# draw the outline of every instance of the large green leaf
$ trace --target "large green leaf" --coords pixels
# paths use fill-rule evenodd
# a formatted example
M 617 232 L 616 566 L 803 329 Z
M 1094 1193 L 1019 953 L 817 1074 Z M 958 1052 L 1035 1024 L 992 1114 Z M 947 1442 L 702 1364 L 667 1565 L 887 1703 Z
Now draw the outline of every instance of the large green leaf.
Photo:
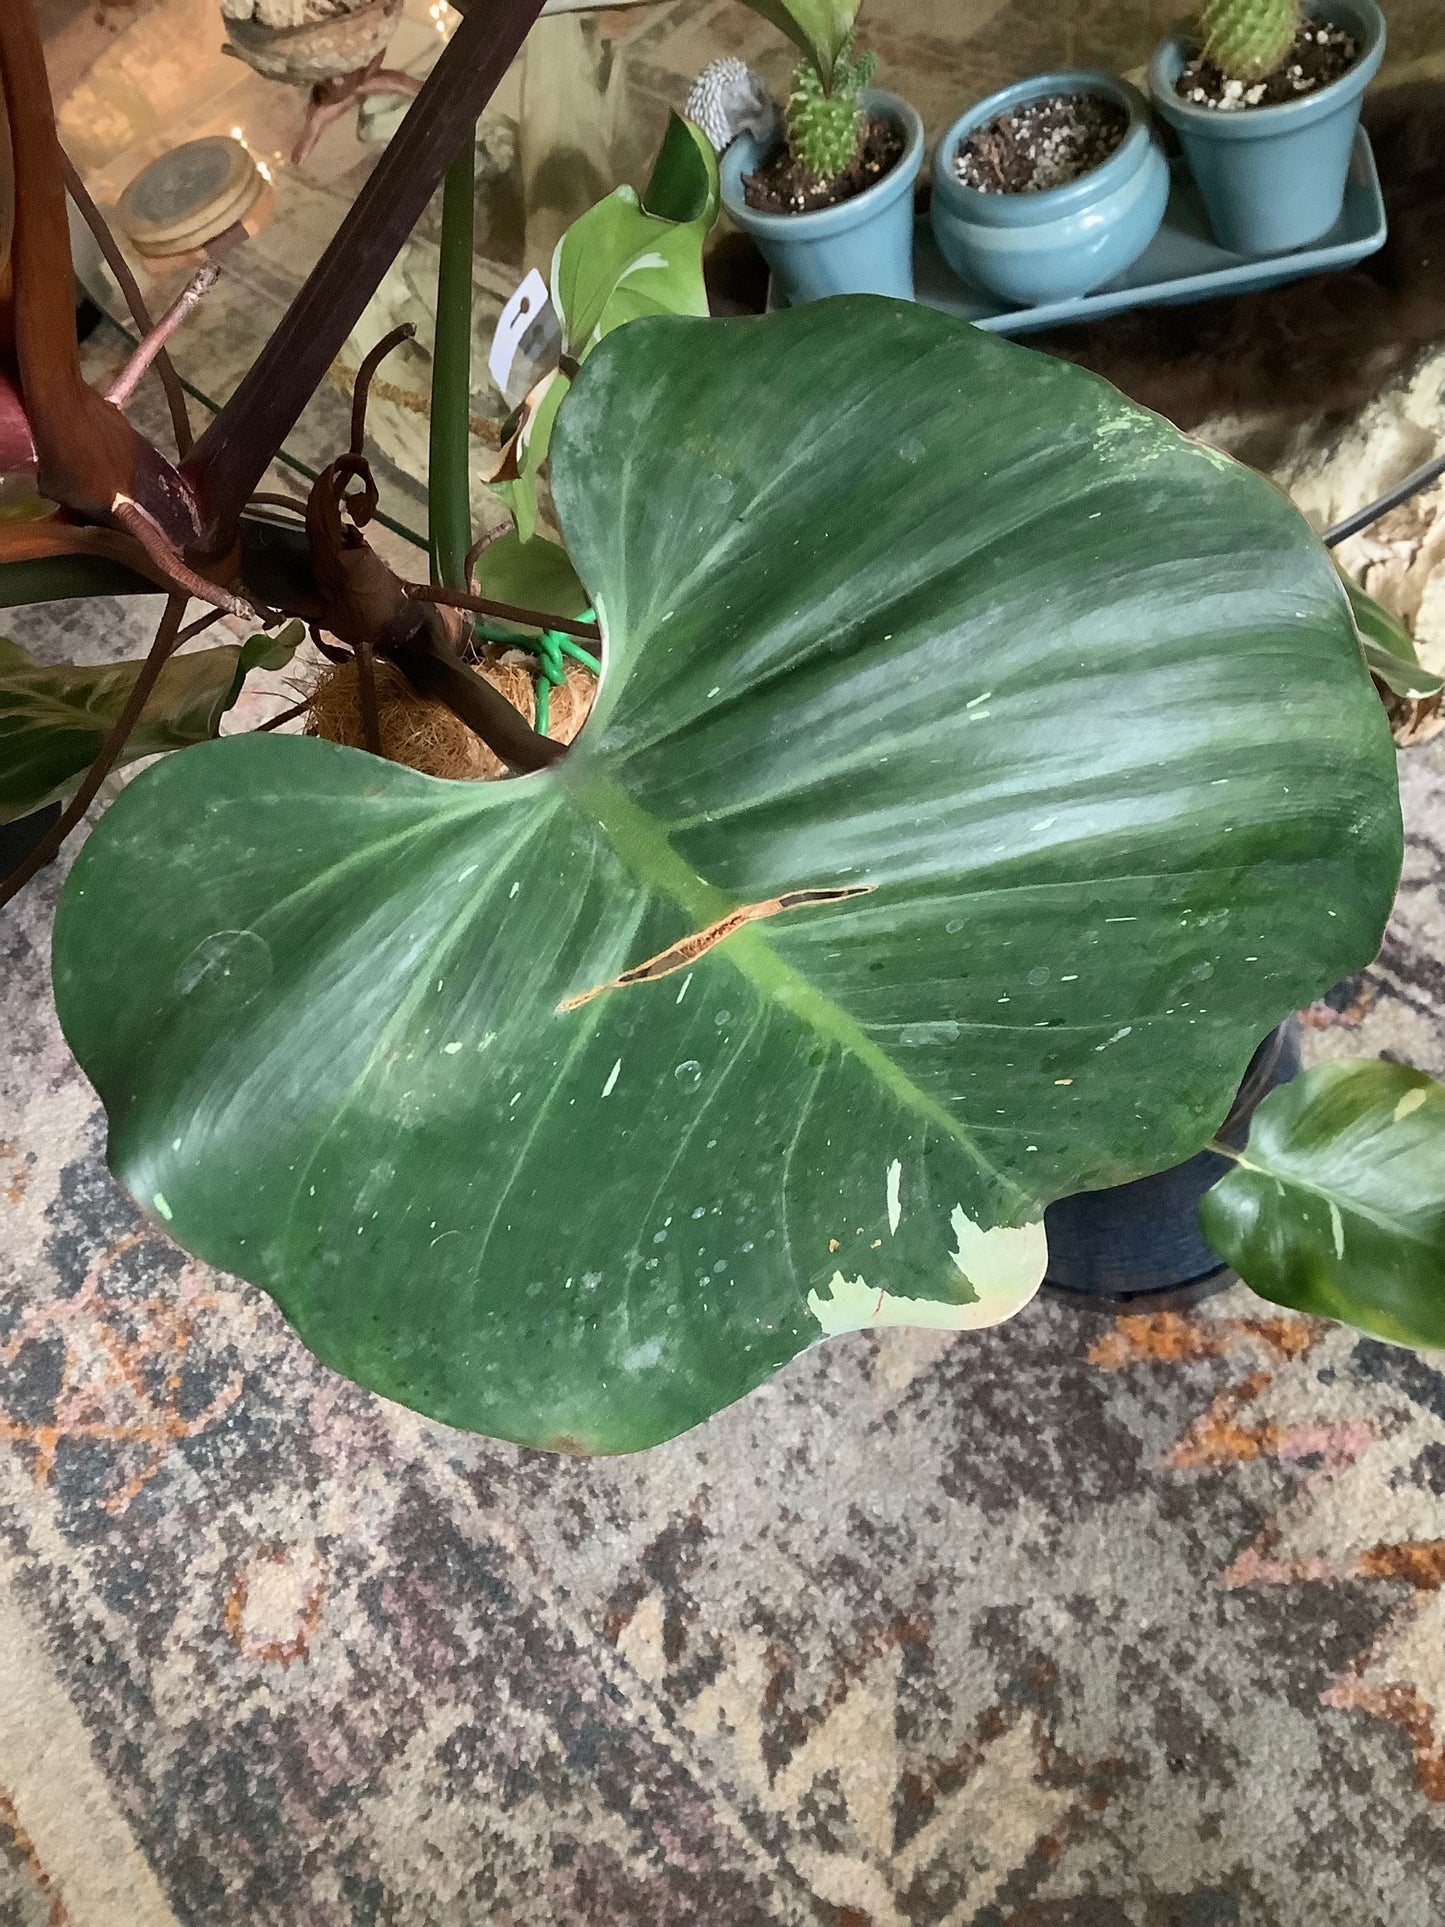
M 99 665 L 41 664 L 15 642 L 0 639 L 0 822 L 13 820 L 68 794 L 91 765 L 126 704 L 143 663 L 133 660 Z M 282 667 L 304 632 L 297 623 L 281 638 L 258 636 L 244 645 L 228 645 L 177 655 L 164 668 L 120 759 L 127 762 L 196 744 L 216 735 L 223 714 L 235 700 L 251 667 Z
M 1445 1087 L 1420 1072 L 1387 1062 L 1350 1062 L 1318 1066 L 1270 1096 L 1255 1115 L 1247 1148 L 1232 1171 L 1201 1202 L 1201 1224 L 1211 1244 L 1255 1291 L 1280 1305 L 1345 1321 L 1379 1337 L 1412 1346 L 1445 1347 Z
M 860 0 L 744 0 L 745 4 L 783 32 L 812 59 L 826 85 L 831 81 L 834 64 L 852 32 Z
M 1178 1161 L 1218 1126 L 1261 1034 L 1376 951 L 1401 864 L 1394 758 L 1338 579 L 1308 527 L 1268 483 L 1189 441 L 1094 377 L 917 306 L 857 297 L 741 322 L 642 321 L 607 338 L 586 363 L 556 426 L 553 482 L 566 539 L 606 636 L 598 706 L 572 753 L 548 773 L 491 786 L 446 785 L 314 740 L 233 739 L 160 764 L 133 783 L 82 850 L 56 926 L 56 989 L 66 1034 L 109 1106 L 113 1170 L 189 1249 L 271 1290 L 308 1343 L 342 1372 L 448 1421 L 534 1443 L 620 1451 L 669 1436 L 739 1396 L 816 1338 L 869 1322 L 987 1323 L 1022 1303 L 1043 1271 L 1042 1202 Z M 749 906 L 765 909 L 667 974 L 585 994 Z

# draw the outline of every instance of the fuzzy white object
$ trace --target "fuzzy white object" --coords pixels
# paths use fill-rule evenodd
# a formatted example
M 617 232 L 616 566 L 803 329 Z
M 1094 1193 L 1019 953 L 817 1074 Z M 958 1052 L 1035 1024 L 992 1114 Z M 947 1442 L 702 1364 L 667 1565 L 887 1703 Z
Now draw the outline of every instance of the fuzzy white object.
M 228 21 L 253 22 L 258 26 L 274 31 L 286 31 L 339 18 L 364 9 L 370 0 L 221 0 L 221 12 Z
M 758 75 L 737 57 L 724 57 L 712 61 L 697 78 L 688 96 L 684 113 L 701 128 L 719 155 L 744 132 L 768 144 L 782 132 L 779 108 Z

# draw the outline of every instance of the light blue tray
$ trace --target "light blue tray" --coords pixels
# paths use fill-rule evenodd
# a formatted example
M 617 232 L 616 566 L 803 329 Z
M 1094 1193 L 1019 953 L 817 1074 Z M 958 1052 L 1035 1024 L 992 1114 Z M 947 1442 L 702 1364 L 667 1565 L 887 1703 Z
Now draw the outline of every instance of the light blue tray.
M 1179 303 L 1274 287 L 1325 270 L 1349 266 L 1382 248 L 1387 236 L 1386 215 L 1372 151 L 1366 134 L 1360 129 L 1354 150 L 1340 222 L 1314 246 L 1285 255 L 1251 259 L 1228 253 L 1214 240 L 1196 189 L 1181 159 L 1173 163 L 1173 186 L 1163 225 L 1148 249 L 1125 273 L 1092 294 L 1029 308 L 1007 308 L 995 297 L 956 276 L 939 254 L 926 218 L 918 223 L 915 250 L 916 291 L 919 302 L 965 317 L 991 332 L 1011 335 L 1109 315 L 1140 306 Z

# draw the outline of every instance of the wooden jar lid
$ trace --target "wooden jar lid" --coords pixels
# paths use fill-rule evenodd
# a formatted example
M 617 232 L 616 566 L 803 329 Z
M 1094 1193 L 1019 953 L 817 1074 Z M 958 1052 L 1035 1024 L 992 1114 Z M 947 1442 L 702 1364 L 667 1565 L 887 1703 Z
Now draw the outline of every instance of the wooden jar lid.
M 152 161 L 127 185 L 116 206 L 117 218 L 136 247 L 147 255 L 181 254 L 202 246 L 245 217 L 263 190 L 264 179 L 248 149 L 228 136 L 212 136 L 183 144 Z

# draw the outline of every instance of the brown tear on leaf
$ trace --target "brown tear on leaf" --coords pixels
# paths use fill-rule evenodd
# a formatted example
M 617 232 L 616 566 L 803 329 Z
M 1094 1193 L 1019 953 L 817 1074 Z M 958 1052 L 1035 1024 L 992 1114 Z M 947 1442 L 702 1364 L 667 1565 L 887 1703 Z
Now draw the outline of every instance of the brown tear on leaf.
M 512 416 L 503 422 L 501 429 L 501 448 L 492 469 L 484 478 L 490 484 L 517 480 L 520 476 L 520 454 L 541 403 L 561 371 L 555 368 L 543 376 L 526 395 Z
M 832 888 L 805 889 L 789 892 L 766 901 L 741 907 L 706 928 L 683 939 L 647 961 L 622 973 L 616 978 L 563 1001 L 557 1008 L 559 1013 L 577 1010 L 608 991 L 658 979 L 690 965 L 745 924 L 765 920 L 796 908 L 842 901 L 873 892 L 874 885 Z

